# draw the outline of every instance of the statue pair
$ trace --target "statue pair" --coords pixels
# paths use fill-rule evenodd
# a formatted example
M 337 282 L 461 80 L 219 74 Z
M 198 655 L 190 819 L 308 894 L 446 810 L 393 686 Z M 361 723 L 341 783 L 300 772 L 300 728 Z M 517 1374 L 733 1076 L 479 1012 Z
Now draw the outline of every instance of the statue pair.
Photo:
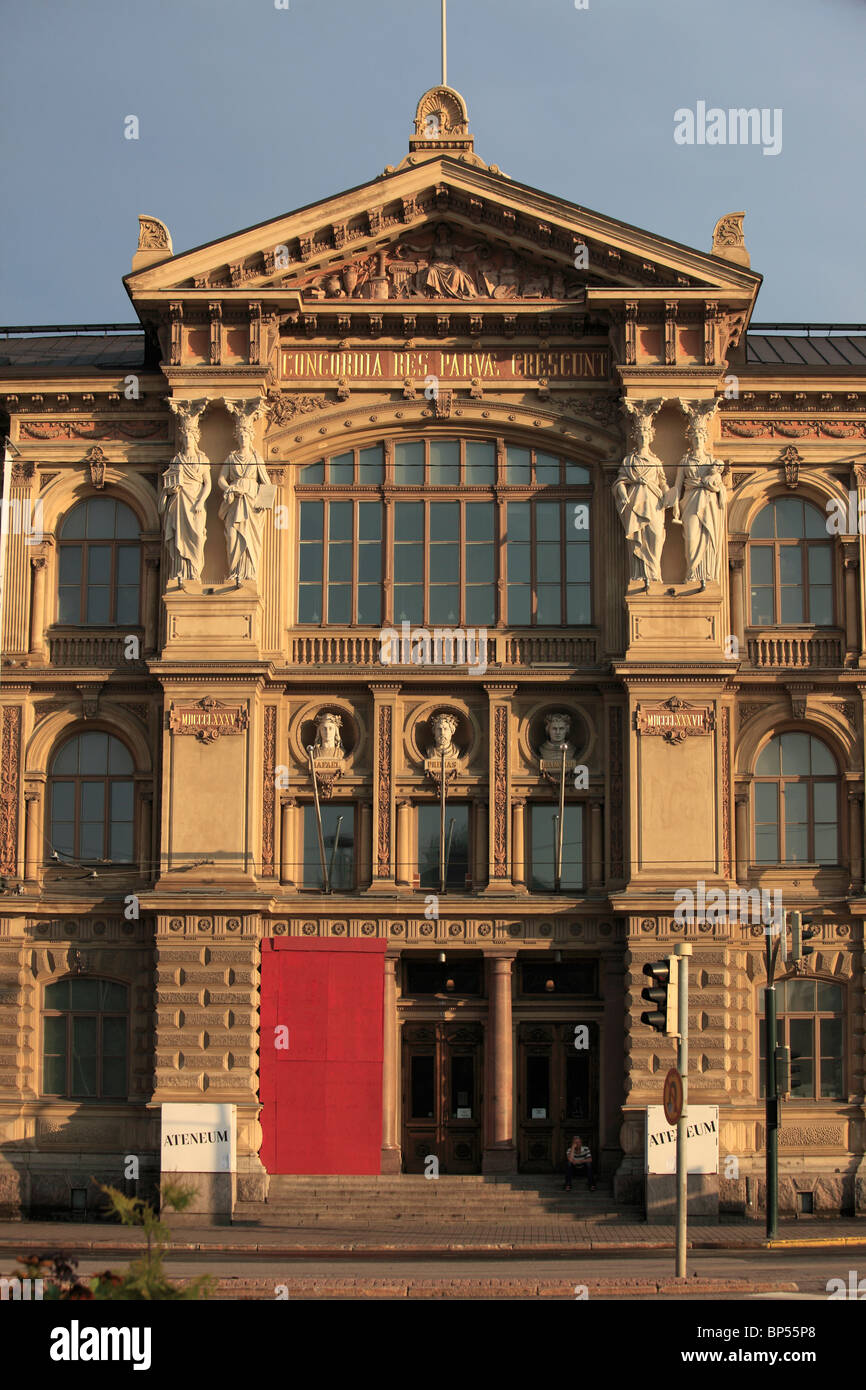
M 182 587 L 186 581 L 199 582 L 203 571 L 206 528 L 205 502 L 211 490 L 211 466 L 200 448 L 201 418 L 210 402 L 206 399 L 168 402 L 179 423 L 180 449 L 163 475 L 159 511 L 165 514 L 165 537 L 170 563 L 169 579 Z M 255 424 L 266 409 L 261 401 L 224 401 L 235 422 L 236 450 L 229 455 L 220 472 L 217 483 L 224 496 L 218 514 L 224 523 L 229 578 L 238 585 L 256 579 L 260 563 L 264 515 L 273 503 L 274 490 L 261 457 L 254 448 Z
M 646 590 L 651 582 L 661 582 L 661 555 L 665 539 L 665 511 L 672 507 L 674 523 L 682 525 L 686 558 L 686 582 L 699 582 L 703 590 L 708 582 L 718 580 L 726 499 L 722 466 L 713 456 L 708 441 L 710 425 L 718 403 L 711 401 L 687 403 L 689 449 L 680 462 L 674 487 L 668 488 L 663 465 L 652 450 L 653 420 L 663 401 L 659 399 L 636 403 L 627 399 L 623 403 L 630 417 L 633 448 L 623 461 L 614 486 L 615 502 L 631 548 L 631 580 L 643 580 Z

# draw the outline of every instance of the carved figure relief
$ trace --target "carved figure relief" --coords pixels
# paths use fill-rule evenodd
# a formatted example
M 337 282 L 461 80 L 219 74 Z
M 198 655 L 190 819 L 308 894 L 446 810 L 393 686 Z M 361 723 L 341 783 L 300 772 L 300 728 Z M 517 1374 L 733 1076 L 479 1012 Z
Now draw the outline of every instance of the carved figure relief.
M 707 583 L 718 579 L 721 548 L 725 522 L 726 493 L 723 478 L 723 466 L 712 454 L 708 441 L 710 425 L 717 406 L 717 402 L 699 402 L 685 405 L 689 420 L 688 430 L 689 450 L 683 457 L 678 470 L 675 488 L 676 499 L 673 520 L 682 525 L 686 557 L 686 582 L 699 581 L 703 590 Z
M 539 758 L 543 761 L 561 761 L 563 743 L 566 750 L 566 762 L 573 761 L 575 754 L 574 744 L 568 738 L 571 728 L 572 721 L 570 715 L 564 712 L 549 713 L 545 718 L 546 739 L 539 748 Z
M 275 490 L 261 456 L 256 451 L 253 443 L 256 420 L 266 411 L 263 402 L 225 400 L 226 407 L 235 419 L 235 433 L 238 446 L 228 457 L 220 472 L 218 485 L 225 496 L 218 512 L 225 525 L 228 576 L 239 588 L 242 583 L 256 580 L 260 566 L 264 512 L 273 505 Z
M 200 451 L 200 421 L 208 403 L 206 399 L 179 401 L 171 399 L 169 405 L 177 420 L 180 437 L 179 450 L 162 476 L 159 509 L 165 518 L 165 538 L 169 561 L 169 581 L 183 587 L 184 581 L 199 582 L 203 566 L 206 525 L 205 502 L 212 486 L 210 465 Z
M 340 269 L 314 273 L 309 279 L 296 282 L 311 299 L 486 299 L 574 299 L 584 294 L 578 275 L 553 267 L 543 266 L 482 240 L 471 240 L 445 223 L 439 223 L 432 229 L 419 235 L 417 241 L 402 240 L 363 259 L 352 262 Z
M 661 582 L 660 561 L 665 538 L 665 509 L 673 503 L 673 493 L 669 490 L 661 461 L 652 451 L 653 419 L 662 403 L 660 399 L 643 402 L 634 402 L 626 399 L 623 403 L 630 418 L 632 437 L 632 449 L 622 462 L 613 490 L 615 502 L 631 551 L 631 580 L 643 580 L 646 590 L 651 582 Z
M 342 725 L 342 720 L 341 716 L 331 711 L 321 711 L 316 717 L 316 738 L 313 748 L 313 755 L 314 761 L 322 759 L 343 761 L 345 753 L 340 732 Z
M 429 751 L 428 758 L 440 761 L 444 754 L 445 760 L 460 758 L 461 751 L 453 742 L 453 737 L 458 725 L 458 720 L 454 715 L 446 711 L 434 713 L 430 720 L 433 737 L 433 744 Z

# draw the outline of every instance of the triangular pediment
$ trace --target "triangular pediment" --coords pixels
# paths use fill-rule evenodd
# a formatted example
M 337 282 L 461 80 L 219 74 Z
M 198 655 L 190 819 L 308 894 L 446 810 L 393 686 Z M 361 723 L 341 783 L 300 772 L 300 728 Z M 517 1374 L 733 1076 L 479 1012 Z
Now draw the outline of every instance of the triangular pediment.
M 761 277 L 732 260 L 689 248 L 508 179 L 497 171 L 444 157 L 407 165 L 376 180 L 284 216 L 134 271 L 124 280 L 134 302 L 200 293 L 276 296 L 289 292 L 312 305 L 321 300 L 485 300 L 547 300 L 573 304 L 589 296 L 701 291 L 742 302 L 754 300 Z

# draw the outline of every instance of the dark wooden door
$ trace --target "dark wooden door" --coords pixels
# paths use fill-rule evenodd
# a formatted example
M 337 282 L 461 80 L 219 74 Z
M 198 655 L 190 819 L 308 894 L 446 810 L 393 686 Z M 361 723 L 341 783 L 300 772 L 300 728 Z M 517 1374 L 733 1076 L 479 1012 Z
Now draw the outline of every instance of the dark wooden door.
M 406 1172 L 423 1173 L 429 1157 L 436 1155 L 441 1173 L 476 1173 L 481 1171 L 483 1031 L 479 1025 L 432 1023 L 403 1026 L 403 1167 Z
M 584 1143 L 590 1146 L 594 1159 L 598 1160 L 598 1025 L 586 1024 L 588 1047 L 574 1045 L 584 1040 L 572 1023 L 522 1023 L 518 1035 L 518 1158 L 520 1170 L 528 1173 L 559 1172 L 564 1165 L 565 1153 L 574 1134 L 579 1134 Z

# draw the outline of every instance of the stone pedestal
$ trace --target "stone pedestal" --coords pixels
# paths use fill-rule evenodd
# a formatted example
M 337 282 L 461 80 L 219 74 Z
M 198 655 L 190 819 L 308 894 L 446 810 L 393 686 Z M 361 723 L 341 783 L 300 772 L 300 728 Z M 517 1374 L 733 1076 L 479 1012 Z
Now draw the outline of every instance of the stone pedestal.
M 167 661 L 182 659 L 211 662 L 228 661 L 254 661 L 260 658 L 263 602 L 252 586 L 237 588 L 222 586 L 212 592 L 203 592 L 195 585 L 196 592 L 171 589 L 162 596 L 166 614 L 165 643 L 161 657 Z
M 718 582 L 712 582 L 702 592 L 697 584 L 652 584 L 649 592 L 644 592 L 634 583 L 630 584 L 625 600 L 628 616 L 628 660 L 641 659 L 675 661 L 682 657 L 694 661 L 713 661 L 725 659 L 725 636 L 722 618 L 723 609 L 721 588 Z

